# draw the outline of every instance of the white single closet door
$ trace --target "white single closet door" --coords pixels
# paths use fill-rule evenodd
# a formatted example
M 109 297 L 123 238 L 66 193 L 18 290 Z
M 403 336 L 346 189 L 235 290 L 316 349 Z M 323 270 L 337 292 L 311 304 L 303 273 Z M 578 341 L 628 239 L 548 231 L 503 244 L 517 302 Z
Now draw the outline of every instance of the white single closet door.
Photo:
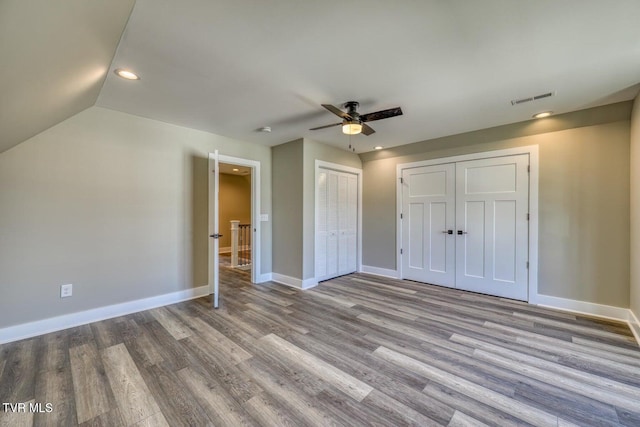
M 526 301 L 528 293 L 528 209 L 529 183 L 527 166 L 529 162 L 528 155 L 520 155 L 459 162 L 456 167 L 456 288 Z
M 402 273 L 404 278 L 449 287 L 455 287 L 455 237 L 453 233 L 455 226 L 455 163 L 428 166 L 406 169 L 402 171 L 402 240 L 403 244 Z

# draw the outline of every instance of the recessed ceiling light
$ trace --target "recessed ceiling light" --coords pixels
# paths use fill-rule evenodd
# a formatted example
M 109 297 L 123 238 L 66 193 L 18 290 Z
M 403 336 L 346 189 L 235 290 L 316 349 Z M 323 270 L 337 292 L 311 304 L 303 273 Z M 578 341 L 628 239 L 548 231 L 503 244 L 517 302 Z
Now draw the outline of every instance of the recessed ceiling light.
M 129 80 L 139 80 L 140 78 L 138 75 L 128 70 L 119 68 L 114 70 L 115 74 L 122 78 Z
M 258 129 L 258 132 L 263 132 L 270 133 L 272 130 L 270 126 L 265 126 Z
M 380 150 L 384 148 L 381 146 L 375 146 L 374 149 L 376 150 Z
M 547 112 L 536 113 L 538 114 L 533 115 L 533 118 L 542 118 L 549 117 L 554 112 L 550 111 L 545 111 Z
M 238 172 L 240 170 L 238 168 L 234 168 L 232 169 L 234 172 Z

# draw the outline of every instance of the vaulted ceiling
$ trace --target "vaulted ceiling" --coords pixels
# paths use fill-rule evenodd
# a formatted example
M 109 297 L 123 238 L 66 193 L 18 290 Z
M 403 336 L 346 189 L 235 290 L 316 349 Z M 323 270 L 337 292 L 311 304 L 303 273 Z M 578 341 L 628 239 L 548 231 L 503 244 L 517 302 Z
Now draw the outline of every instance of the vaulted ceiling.
M 53 1 L 48 0 L 0 0 L 0 153 L 95 104 L 127 21 L 134 4 L 134 0 L 96 1 L 76 0 Z
M 370 136 L 358 135 L 351 139 L 358 152 L 370 151 L 375 145 L 392 146 L 530 119 L 534 113 L 550 110 L 557 114 L 635 98 L 640 80 L 640 1 L 632 0 L 603 1 L 599 0 L 540 0 L 533 2 L 506 0 L 400 0 L 334 0 L 312 1 L 288 0 L 138 0 L 129 17 L 132 0 L 67 0 L 63 2 L 0 0 L 0 58 L 6 66 L 0 67 L 0 152 L 94 103 L 99 106 L 266 145 L 276 145 L 302 136 L 344 148 L 349 143 L 338 127 L 310 132 L 309 128 L 339 121 L 319 105 L 323 103 L 338 105 L 350 100 L 360 101 L 362 113 L 401 106 L 405 115 L 369 124 L 378 132 Z M 125 81 L 109 71 L 119 67 L 128 68 L 142 76 L 140 81 Z M 513 106 L 511 100 L 550 92 L 554 96 Z M 261 126 L 271 126 L 271 133 L 256 132 Z

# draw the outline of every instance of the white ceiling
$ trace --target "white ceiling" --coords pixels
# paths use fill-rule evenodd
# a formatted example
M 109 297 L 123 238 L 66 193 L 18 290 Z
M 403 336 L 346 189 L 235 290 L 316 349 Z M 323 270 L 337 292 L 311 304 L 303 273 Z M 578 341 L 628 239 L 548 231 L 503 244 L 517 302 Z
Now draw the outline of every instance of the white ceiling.
M 266 1 L 262 0 L 138 0 L 119 46 L 112 67 L 130 67 L 141 75 L 142 80 L 133 83 L 109 74 L 97 105 L 271 146 L 303 136 L 345 148 L 349 140 L 338 127 L 312 132 L 309 128 L 340 121 L 320 106 L 321 102 L 337 105 L 349 100 L 361 101 L 363 113 L 401 105 L 405 115 L 370 124 L 378 132 L 371 136 L 352 137 L 358 151 L 370 151 L 375 145 L 392 146 L 530 119 L 534 113 L 549 109 L 559 113 L 634 98 L 640 78 L 640 1 L 539 0 L 535 1 L 493 0 L 404 0 L 396 2 L 381 0 Z M 514 107 L 509 100 L 550 91 L 558 93 L 552 98 Z M 255 132 L 261 126 L 272 126 L 271 134 Z
M 0 0 L 0 153 L 77 113 L 93 105 L 97 99 L 127 20 L 134 5 L 134 0 L 89 1 L 83 0 L 52 1 L 48 0 Z
M 349 141 L 338 127 L 311 132 L 307 129 L 340 121 L 320 106 L 321 102 L 338 105 L 349 100 L 361 101 L 361 114 L 401 105 L 405 115 L 369 124 L 378 132 L 368 137 L 359 134 L 351 139 L 359 152 L 369 151 L 376 145 L 393 146 L 530 119 L 534 113 L 545 110 L 562 113 L 634 98 L 640 81 L 640 0 L 548 0 L 526 1 L 502 0 L 331 0 L 313 1 L 291 0 L 137 0 L 110 68 L 128 67 L 141 75 L 141 81 L 124 81 L 109 71 L 96 105 L 269 146 L 304 137 L 345 148 Z M 98 47 L 104 45 L 103 28 L 83 15 L 74 15 L 87 1 L 69 0 L 67 20 L 84 22 L 79 36 Z M 77 47 L 73 43 L 44 44 L 62 61 L 68 61 Z M 555 90 L 555 97 L 513 107 L 510 100 Z M 41 49 L 34 43 L 24 45 L 22 56 L 41 56 Z M 21 18 L 31 38 L 43 36 L 27 17 Z M 98 3 L 121 9 L 124 1 L 103 1 Z M 272 133 L 255 132 L 261 126 L 272 126 Z M 3 95 L 11 83 L 3 82 Z M 21 93 L 9 92 L 11 97 L 20 97 Z

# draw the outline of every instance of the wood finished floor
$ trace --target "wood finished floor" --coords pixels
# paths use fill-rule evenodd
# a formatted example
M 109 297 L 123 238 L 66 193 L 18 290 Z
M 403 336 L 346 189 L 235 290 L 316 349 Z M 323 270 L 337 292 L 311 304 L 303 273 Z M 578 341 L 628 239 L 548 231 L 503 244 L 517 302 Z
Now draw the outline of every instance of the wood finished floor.
M 247 272 L 226 270 L 221 286 L 221 309 L 212 311 L 208 297 L 92 324 L 0 346 L 0 402 L 52 403 L 53 413 L 24 413 L 0 412 L 0 426 L 42 425 L 65 426 L 141 426 L 268 425 L 277 426 L 358 425 L 538 426 L 640 426 L 640 350 L 625 325 L 535 307 L 522 303 L 411 282 L 356 274 L 324 282 L 314 289 L 302 292 L 272 283 L 254 286 L 247 283 Z

